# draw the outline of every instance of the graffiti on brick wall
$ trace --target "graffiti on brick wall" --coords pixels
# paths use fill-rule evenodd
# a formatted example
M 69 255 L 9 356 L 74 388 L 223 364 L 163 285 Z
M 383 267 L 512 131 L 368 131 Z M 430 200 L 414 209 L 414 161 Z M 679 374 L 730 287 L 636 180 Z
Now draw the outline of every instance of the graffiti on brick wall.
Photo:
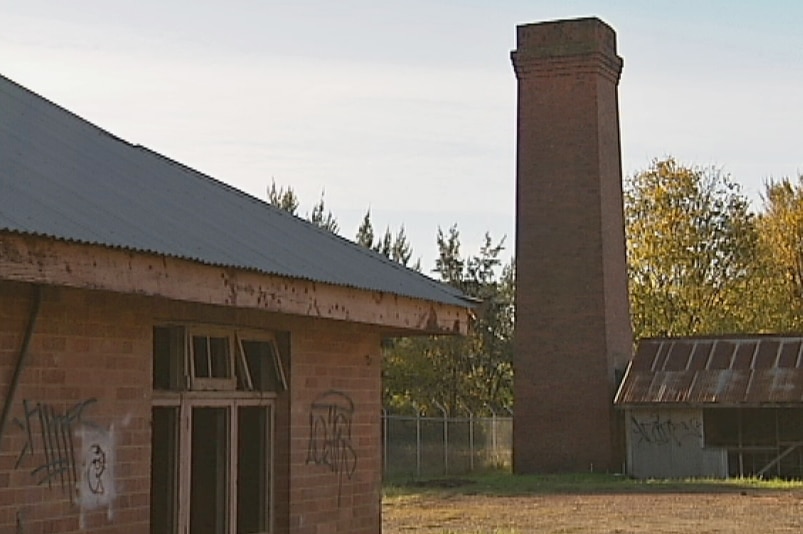
M 25 434 L 26 440 L 17 458 L 15 468 L 20 468 L 24 460 L 28 459 L 34 466 L 30 472 L 39 485 L 46 484 L 51 488 L 57 485 L 66 491 L 71 491 L 79 480 L 76 460 L 74 434 L 77 427 L 83 424 L 91 424 L 83 420 L 84 411 L 90 406 L 95 403 L 97 399 L 91 398 L 76 404 L 62 413 L 49 404 L 23 400 L 23 418 L 14 418 L 14 422 Z
M 23 400 L 23 412 L 21 417 L 14 418 L 13 422 L 24 434 L 25 440 L 16 460 L 15 469 L 30 468 L 30 474 L 38 485 L 46 485 L 50 488 L 59 488 L 68 493 L 84 507 L 92 508 L 109 504 L 114 495 L 112 473 L 113 440 L 110 432 L 88 419 L 86 415 L 91 406 L 98 401 L 94 397 L 75 404 L 64 411 L 60 411 L 50 404 Z
M 698 442 L 702 437 L 702 422 L 699 418 L 692 416 L 683 417 L 663 416 L 656 412 L 649 417 L 639 417 L 634 414 L 631 418 L 631 429 L 637 440 L 637 445 L 666 445 L 673 444 L 679 447 L 687 440 L 694 440 Z
M 86 469 L 86 481 L 90 492 L 95 495 L 105 495 L 105 490 L 104 479 L 103 475 L 106 471 L 106 453 L 102 445 L 98 443 L 92 443 L 87 450 L 87 457 L 85 461 Z
M 114 447 L 114 432 L 95 426 L 83 426 L 78 433 L 81 439 L 82 446 L 80 491 L 78 496 L 81 507 L 89 510 L 110 505 L 115 496 L 113 473 L 115 445 Z
M 309 439 L 306 463 L 325 466 L 338 476 L 338 506 L 340 502 L 344 477 L 351 479 L 356 469 L 357 455 L 352 444 L 352 418 L 354 411 L 353 401 L 344 393 L 336 391 L 327 391 L 315 399 L 311 405 L 309 417 Z

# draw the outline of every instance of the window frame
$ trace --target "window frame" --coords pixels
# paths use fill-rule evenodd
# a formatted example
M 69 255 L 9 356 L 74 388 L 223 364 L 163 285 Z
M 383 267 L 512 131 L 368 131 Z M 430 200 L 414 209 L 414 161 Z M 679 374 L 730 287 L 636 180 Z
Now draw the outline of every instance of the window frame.
M 287 389 L 282 360 L 275 334 L 267 331 L 198 325 L 156 324 L 154 328 L 183 329 L 183 355 L 171 354 L 170 358 L 179 358 L 183 373 L 183 388 L 180 378 L 170 377 L 171 389 L 152 389 L 152 406 L 178 409 L 176 456 L 174 460 L 177 471 L 174 491 L 176 496 L 174 524 L 179 533 L 189 533 L 191 514 L 193 409 L 202 407 L 226 408 L 228 423 L 226 433 L 228 457 L 225 487 L 227 534 L 237 534 L 238 449 L 240 408 L 251 407 L 265 408 L 266 412 L 264 449 L 265 459 L 264 501 L 265 529 L 259 534 L 272 534 L 275 527 L 275 418 L 276 402 L 279 392 L 254 389 L 242 341 L 266 342 L 271 344 L 272 358 L 283 392 Z M 196 377 L 192 349 L 193 334 L 214 337 L 228 337 L 230 378 Z M 243 373 L 245 388 L 238 389 L 239 373 Z
M 192 327 L 186 329 L 185 338 L 185 369 L 189 369 L 189 389 L 194 390 L 226 391 L 235 390 L 237 385 L 237 379 L 234 360 L 238 357 L 235 352 L 234 336 L 232 332 L 221 328 L 210 328 Z M 225 365 L 228 377 L 212 377 L 211 345 L 210 340 L 214 338 L 221 338 L 225 339 L 227 353 Z M 196 369 L 195 338 L 207 338 L 207 363 L 209 367 L 209 376 L 198 376 L 198 369 Z

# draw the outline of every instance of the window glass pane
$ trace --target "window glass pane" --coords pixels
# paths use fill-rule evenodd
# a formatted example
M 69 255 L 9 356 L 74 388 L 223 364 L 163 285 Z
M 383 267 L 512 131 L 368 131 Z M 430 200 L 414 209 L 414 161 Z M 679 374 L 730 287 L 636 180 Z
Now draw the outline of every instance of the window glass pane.
M 280 392 L 284 390 L 284 384 L 281 375 L 281 371 L 280 362 L 273 343 L 266 341 L 256 341 L 244 340 L 242 343 L 243 348 L 253 384 L 255 390 Z
M 190 504 L 190 532 L 194 534 L 223 534 L 227 531 L 228 491 L 228 440 L 229 428 L 227 408 L 197 407 L 192 410 Z
M 164 327 L 155 327 L 153 330 L 153 364 L 152 368 L 153 376 L 153 389 L 162 390 L 166 390 L 170 389 L 171 383 L 171 366 L 170 366 L 172 354 L 170 349 L 171 329 Z
M 225 337 L 209 337 L 209 350 L 211 365 L 211 377 L 218 378 L 231 378 L 229 354 L 229 340 Z
M 270 451 L 268 444 L 269 412 L 267 407 L 248 406 L 238 408 L 237 518 L 237 534 L 250 534 L 267 531 L 270 513 L 269 504 L 269 473 Z
M 153 390 L 179 390 L 184 389 L 184 329 L 180 327 L 153 327 L 153 355 L 152 376 Z
M 153 407 L 152 412 L 151 498 L 151 525 L 150 533 L 155 534 L 169 534 L 177 532 L 177 486 L 178 464 L 178 408 L 170 407 Z
M 208 357 L 209 347 L 208 338 L 205 336 L 193 336 L 192 339 L 193 357 L 194 371 L 194 376 L 200 378 L 207 378 L 211 376 L 210 373 L 211 371 Z

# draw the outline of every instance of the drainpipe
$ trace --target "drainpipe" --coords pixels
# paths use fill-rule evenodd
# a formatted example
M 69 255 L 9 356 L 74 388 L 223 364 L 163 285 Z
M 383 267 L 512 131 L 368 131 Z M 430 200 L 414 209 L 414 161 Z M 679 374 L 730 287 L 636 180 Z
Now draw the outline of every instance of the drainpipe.
M 27 359 L 29 346 L 41 305 L 42 295 L 42 289 L 40 285 L 33 285 L 34 289 L 33 306 L 31 310 L 29 320 L 12 379 L 10 383 L 2 413 L 0 417 L 0 442 L 1 442 L 14 399 L 21 375 Z

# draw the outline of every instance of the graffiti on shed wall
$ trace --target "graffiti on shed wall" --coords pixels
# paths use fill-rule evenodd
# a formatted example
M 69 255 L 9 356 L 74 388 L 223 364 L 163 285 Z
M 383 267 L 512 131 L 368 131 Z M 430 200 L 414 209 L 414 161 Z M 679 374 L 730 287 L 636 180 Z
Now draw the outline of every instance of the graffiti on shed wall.
M 635 444 L 639 446 L 648 446 L 673 445 L 679 447 L 685 442 L 690 441 L 694 443 L 699 443 L 703 436 L 703 424 L 699 417 L 688 415 L 684 416 L 669 416 L 656 412 L 647 417 L 636 415 L 631 415 L 631 431 L 635 439 Z
M 327 391 L 315 399 L 311 405 L 309 417 L 309 437 L 306 463 L 325 466 L 338 476 L 338 506 L 340 502 L 344 475 L 350 480 L 356 469 L 357 455 L 353 447 L 351 437 L 354 408 L 353 400 L 345 394 L 337 391 Z

